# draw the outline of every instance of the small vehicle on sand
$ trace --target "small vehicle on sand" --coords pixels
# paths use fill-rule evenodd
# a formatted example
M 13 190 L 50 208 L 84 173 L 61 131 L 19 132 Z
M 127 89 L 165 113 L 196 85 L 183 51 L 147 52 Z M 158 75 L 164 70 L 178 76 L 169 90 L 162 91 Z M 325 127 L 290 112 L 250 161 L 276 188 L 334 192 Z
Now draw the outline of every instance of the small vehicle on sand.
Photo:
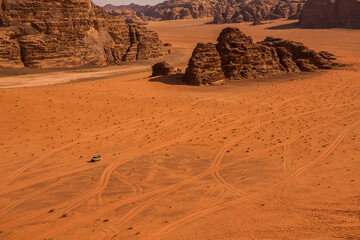
M 97 162 L 101 161 L 101 155 L 96 155 L 98 156 L 93 156 L 93 158 L 88 162 Z

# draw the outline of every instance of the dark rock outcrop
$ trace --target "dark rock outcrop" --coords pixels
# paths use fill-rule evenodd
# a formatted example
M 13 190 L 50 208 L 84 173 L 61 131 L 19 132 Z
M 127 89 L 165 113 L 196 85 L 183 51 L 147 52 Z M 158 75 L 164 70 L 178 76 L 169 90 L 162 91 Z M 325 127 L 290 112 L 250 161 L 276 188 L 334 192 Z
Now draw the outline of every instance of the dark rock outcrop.
M 258 22 L 266 20 L 272 20 L 282 18 L 286 18 L 295 19 L 299 17 L 305 0 L 252 0 L 250 1 L 237 1 L 233 3 L 228 5 L 224 8 L 219 9 L 214 17 L 214 23 L 220 24 L 227 23 L 254 22 Z
M 360 28 L 360 1 L 356 0 L 308 0 L 304 7 L 303 11 L 301 15 L 299 25 L 304 28 L 335 28 L 339 27 L 344 28 L 352 28 L 356 29 Z
M 221 67 L 221 61 L 220 56 L 216 49 L 215 45 L 211 43 L 203 44 L 205 43 L 198 43 L 194 51 L 190 60 L 189 59 L 189 64 L 185 74 L 184 79 L 191 84 L 199 86 L 202 85 L 217 85 L 226 84 L 227 80 Z
M 266 77 L 287 72 L 314 71 L 318 69 L 330 69 L 339 65 L 333 62 L 335 56 L 327 52 L 316 52 L 304 46 L 304 44 L 279 38 L 267 37 L 264 41 L 254 44 L 252 39 L 244 34 L 238 28 L 225 28 L 221 33 L 215 48 L 215 44 L 198 44 L 189 62 L 189 66 L 186 72 L 185 78 L 187 82 L 196 85 L 205 85 L 213 83 L 222 83 L 228 80 L 255 79 L 253 78 Z M 226 80 L 221 77 L 225 76 Z
M 134 24 L 127 24 L 122 20 L 109 15 L 103 10 L 95 5 L 89 0 L 55 0 L 51 1 L 45 0 L 1 0 L 0 21 L 0 67 L 27 67 L 42 68 L 75 67 L 87 65 L 95 65 L 118 64 L 125 61 L 132 61 L 157 57 L 164 54 L 161 43 L 156 33 Z
M 152 76 L 159 76 L 166 75 L 170 75 L 174 73 L 174 67 L 167 63 L 168 62 L 163 61 L 163 62 L 156 63 L 156 64 L 152 66 Z

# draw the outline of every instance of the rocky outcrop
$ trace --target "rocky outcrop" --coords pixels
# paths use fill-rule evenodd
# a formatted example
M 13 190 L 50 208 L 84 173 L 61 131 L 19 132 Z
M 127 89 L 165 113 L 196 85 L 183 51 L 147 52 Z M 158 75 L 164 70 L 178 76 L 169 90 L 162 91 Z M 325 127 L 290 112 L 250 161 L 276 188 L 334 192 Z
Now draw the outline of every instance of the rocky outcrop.
M 152 76 L 159 76 L 170 75 L 174 73 L 174 67 L 167 63 L 168 62 L 163 61 L 163 62 L 156 63 L 156 64 L 152 66 Z
M 267 37 L 264 42 L 260 42 L 260 44 L 275 48 L 282 64 L 288 71 L 297 71 L 296 67 L 291 61 L 295 62 L 298 68 L 302 71 L 308 71 L 312 69 L 331 69 L 336 65 L 330 60 L 335 60 L 332 54 L 325 52 L 321 52 L 319 53 L 315 51 L 310 49 L 301 43 L 287 40 L 284 40 L 280 38 Z
M 198 43 L 195 49 L 189 62 L 188 67 L 186 71 L 184 79 L 190 84 L 199 86 L 202 85 L 217 85 L 226 84 L 227 80 L 221 67 L 221 61 L 220 56 L 216 49 L 215 45 L 211 43 L 203 44 L 205 43 Z
M 267 77 L 287 72 L 314 71 L 318 69 L 330 69 L 339 65 L 333 62 L 335 56 L 327 52 L 316 52 L 304 46 L 304 44 L 279 38 L 267 37 L 264 41 L 254 44 L 252 39 L 244 34 L 238 28 L 225 28 L 219 36 L 217 45 L 211 44 L 198 44 L 189 63 L 185 76 L 186 81 L 195 85 L 205 85 L 213 83 L 223 83 L 230 80 L 252 79 L 262 77 Z
M 222 68 L 227 78 L 232 79 L 255 78 L 261 76 L 269 76 L 280 72 L 284 70 L 282 65 L 279 60 L 276 49 L 262 44 L 254 44 L 252 39 L 244 34 L 238 28 L 226 28 L 221 33 L 218 39 L 218 43 L 216 46 L 217 50 L 221 56 Z
M 137 13 L 144 19 L 147 20 L 167 20 L 188 19 L 210 17 L 214 16 L 214 7 L 213 9 L 214 4 L 211 3 L 214 1 L 204 0 L 169 0 L 154 6 L 148 6 L 142 11 Z
M 164 54 L 161 43 L 156 33 L 134 24 L 127 24 L 122 20 L 111 16 L 88 0 L 55 0 L 51 1 L 45 0 L 1 0 L 0 21 L 0 67 L 25 67 L 44 68 L 75 67 L 89 65 L 95 65 L 118 64 L 125 61 L 132 61 L 157 57 Z
M 304 7 L 303 11 L 301 15 L 299 25 L 304 28 L 334 28 L 338 27 L 345 28 L 352 28 L 356 29 L 360 28 L 360 1 L 356 0 L 308 0 Z
M 227 23 L 254 22 L 258 22 L 266 20 L 272 20 L 282 18 L 286 18 L 295 19 L 299 17 L 305 0 L 299 0 L 295 1 L 291 0 L 254 0 L 250 1 L 238 1 L 233 3 L 218 11 L 214 17 L 214 23 L 220 24 Z

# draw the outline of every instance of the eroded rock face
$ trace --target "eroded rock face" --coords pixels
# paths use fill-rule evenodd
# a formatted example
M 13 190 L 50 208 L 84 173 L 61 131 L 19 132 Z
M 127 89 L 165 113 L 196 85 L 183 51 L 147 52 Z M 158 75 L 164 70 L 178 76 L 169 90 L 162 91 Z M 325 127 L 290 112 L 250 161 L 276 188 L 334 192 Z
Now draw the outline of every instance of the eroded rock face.
M 193 53 L 188 65 L 184 78 L 190 84 L 199 86 L 202 85 L 217 85 L 226 84 L 227 80 L 221 67 L 221 61 L 220 56 L 216 49 L 215 45 L 211 43 L 203 44 L 205 43 L 198 43 Z
M 45 68 L 68 67 L 74 67 L 88 65 L 95 65 L 118 64 L 122 62 L 158 57 L 164 54 L 161 43 L 157 34 L 137 25 L 127 24 L 122 20 L 111 16 L 95 5 L 89 0 L 55 0 L 51 1 L 45 0 L 1 0 L 0 23 L 0 66 Z
M 318 69 L 330 69 L 339 65 L 331 60 L 335 59 L 334 55 L 327 52 L 316 52 L 304 46 L 304 44 L 279 38 L 267 37 L 264 41 L 257 43 L 253 43 L 253 40 L 236 28 L 225 28 L 221 33 L 219 37 L 216 46 L 212 43 L 206 44 L 198 44 L 189 62 L 189 66 L 186 72 L 185 79 L 190 83 L 196 85 L 205 85 L 218 82 L 223 83 L 230 80 L 252 79 L 262 77 L 266 77 L 287 72 L 314 71 Z
M 357 29 L 360 28 L 360 1 L 356 0 L 308 0 L 301 15 L 299 23 L 301 27 L 306 28 L 332 28 L 336 27 L 349 28 L 353 28 Z
M 321 52 L 319 53 L 315 51 L 310 49 L 303 44 L 298 42 L 291 41 L 278 38 L 267 37 L 264 42 L 260 42 L 260 44 L 275 48 L 277 51 L 281 61 L 285 67 L 289 71 L 296 71 L 296 69 L 290 61 L 294 61 L 297 65 L 301 71 L 309 71 L 306 69 L 330 69 L 337 65 L 330 60 L 334 58 L 332 54 L 325 52 Z M 307 68 L 303 66 L 308 65 Z
M 254 0 L 250 1 L 237 1 L 219 10 L 214 17 L 214 23 L 220 24 L 227 23 L 253 22 L 257 22 L 266 20 L 270 20 L 282 18 L 286 18 L 295 19 L 299 17 L 305 0 Z
M 156 63 L 156 64 L 152 66 L 152 76 L 159 76 L 170 75 L 174 73 L 174 67 L 167 63 L 168 62 L 163 61 L 163 62 Z
M 218 39 L 218 43 L 216 46 L 217 50 L 221 56 L 222 68 L 227 78 L 232 79 L 255 78 L 261 76 L 269 76 L 273 74 L 279 73 L 285 69 L 281 64 L 275 48 L 260 44 L 254 44 L 252 39 L 244 34 L 238 28 L 225 28 L 221 33 Z
M 209 0 L 170 0 L 159 4 L 155 6 L 148 6 L 142 11 L 141 11 L 140 15 L 147 20 L 168 20 L 187 19 L 209 17 L 214 16 L 214 10 Z

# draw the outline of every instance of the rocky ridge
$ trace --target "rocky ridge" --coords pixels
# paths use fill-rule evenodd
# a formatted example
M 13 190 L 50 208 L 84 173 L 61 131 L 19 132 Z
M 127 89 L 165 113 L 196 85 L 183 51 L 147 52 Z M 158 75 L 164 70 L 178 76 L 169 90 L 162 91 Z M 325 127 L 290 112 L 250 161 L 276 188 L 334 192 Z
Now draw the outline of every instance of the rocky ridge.
M 302 11 L 303 6 L 306 0 L 253 0 L 251 1 L 237 1 L 229 4 L 224 7 L 219 9 L 216 13 L 214 17 L 214 23 L 220 24 L 227 23 L 254 22 L 258 22 L 268 20 L 272 20 L 281 18 L 298 19 Z
M 45 0 L 1 0 L 0 17 L 0 67 L 23 67 L 44 68 L 75 67 L 89 65 L 95 65 L 118 64 L 122 62 L 139 60 L 158 57 L 164 54 L 161 43 L 156 33 L 134 24 L 126 24 L 123 20 L 109 15 L 103 10 L 95 5 L 89 0 L 55 0 L 51 1 Z
M 223 84 L 230 80 L 252 79 L 262 77 L 268 77 L 287 72 L 314 71 L 318 69 L 330 69 L 339 65 L 331 60 L 335 59 L 334 55 L 327 52 L 317 52 L 310 49 L 301 43 L 279 38 L 268 37 L 263 41 L 255 44 L 252 39 L 236 28 L 225 28 L 218 38 L 218 43 L 215 45 L 211 43 L 205 44 L 199 43 L 195 49 L 188 66 L 184 79 L 189 83 L 195 85 L 216 85 Z
M 127 23 L 129 24 L 146 25 L 147 23 L 139 17 L 135 11 L 131 9 L 114 9 L 116 10 L 108 11 L 108 14 L 119 18 L 123 20 Z
M 304 7 L 303 11 L 300 18 L 299 26 L 305 28 L 334 28 L 338 27 L 345 28 L 352 28 L 356 29 L 360 28 L 360 1 L 356 0 L 308 0 Z
M 135 5 L 127 7 L 136 11 L 138 16 L 146 21 L 153 20 L 167 20 L 188 19 L 192 19 L 208 17 L 214 17 L 214 23 L 218 24 L 236 22 L 259 21 L 283 18 L 299 18 L 303 4 L 307 0 L 168 0 L 154 6 L 145 6 L 141 8 Z M 111 5 L 103 7 L 107 11 L 113 11 L 115 7 Z M 127 6 L 119 6 L 118 9 L 122 9 Z

